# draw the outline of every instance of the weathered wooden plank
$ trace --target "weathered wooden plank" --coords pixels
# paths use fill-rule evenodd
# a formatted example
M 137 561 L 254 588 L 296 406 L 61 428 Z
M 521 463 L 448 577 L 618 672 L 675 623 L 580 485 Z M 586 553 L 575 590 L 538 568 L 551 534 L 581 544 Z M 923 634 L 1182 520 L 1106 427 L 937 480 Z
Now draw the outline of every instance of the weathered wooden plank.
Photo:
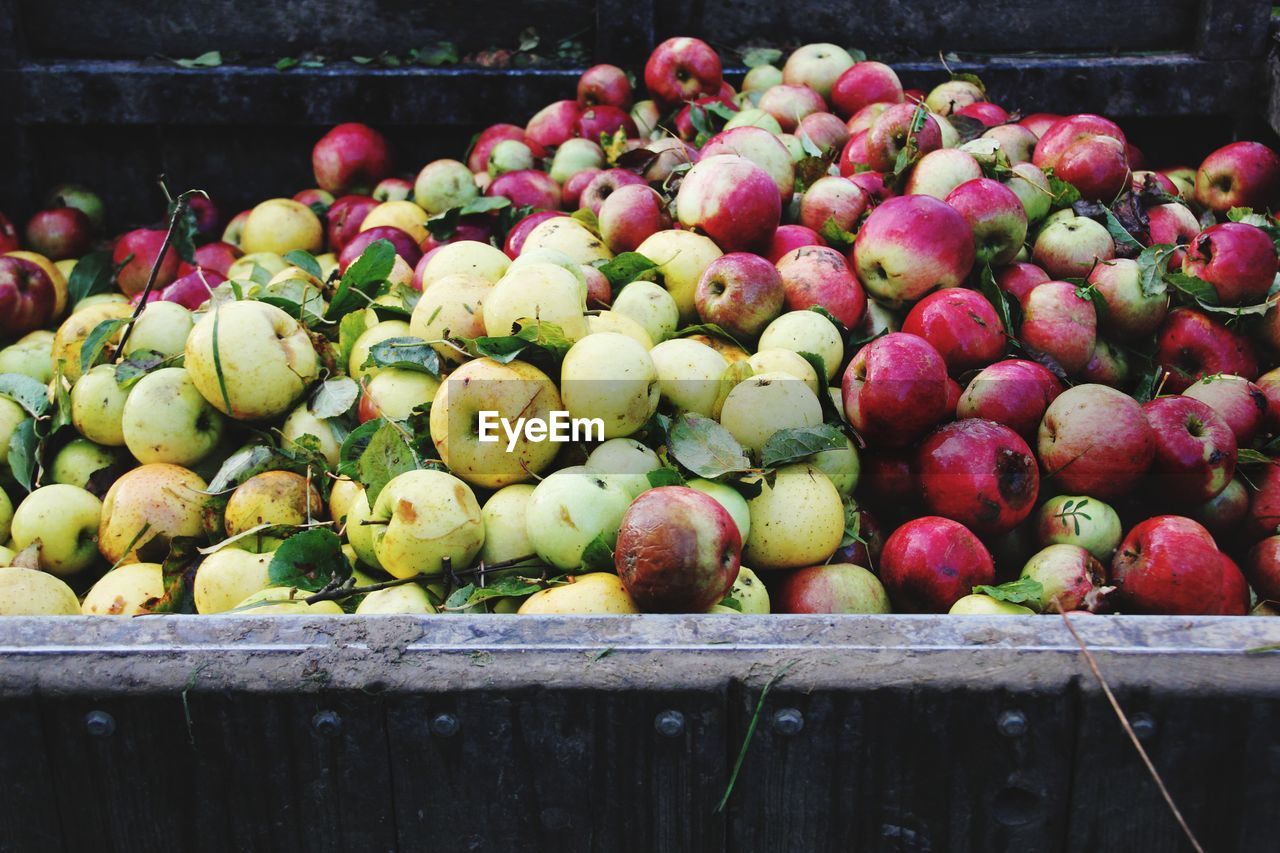
M 1204 59 L 1219 59 L 1233 57 L 1260 57 L 1265 50 L 1270 22 L 1272 5 L 1254 0 L 1200 0 L 1199 17 L 1197 27 L 1196 53 Z
M 595 4 L 595 57 L 600 61 L 632 68 L 638 72 L 655 42 L 654 0 L 598 0 Z
M 64 851 L 61 815 L 58 806 L 58 799 L 45 745 L 45 736 L 39 711 L 35 699 L 19 699 L 0 703 L 0 769 L 0 779 L 6 780 L 4 794 L 0 798 L 0 849 L 20 851 Z

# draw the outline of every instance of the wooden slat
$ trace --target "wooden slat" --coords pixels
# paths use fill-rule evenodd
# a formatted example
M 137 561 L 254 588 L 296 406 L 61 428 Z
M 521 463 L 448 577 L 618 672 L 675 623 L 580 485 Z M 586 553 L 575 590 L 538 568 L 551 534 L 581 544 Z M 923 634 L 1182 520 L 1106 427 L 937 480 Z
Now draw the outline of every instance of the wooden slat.
M 1265 49 L 1273 5 L 1255 0 L 1201 0 L 1197 31 L 1196 52 L 1204 59 L 1215 59 L 1247 57 L 1261 57 Z
M 63 821 L 45 742 L 44 728 L 36 701 L 32 699 L 18 699 L 0 702 L 0 767 L 0 779 L 4 780 L 5 788 L 0 798 L 0 850 L 63 851 Z

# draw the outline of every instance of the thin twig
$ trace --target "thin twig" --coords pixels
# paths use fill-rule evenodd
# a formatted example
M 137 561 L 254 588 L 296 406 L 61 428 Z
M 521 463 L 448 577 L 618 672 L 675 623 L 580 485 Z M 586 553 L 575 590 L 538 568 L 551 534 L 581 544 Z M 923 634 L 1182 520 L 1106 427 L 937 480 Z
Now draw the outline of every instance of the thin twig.
M 1122 708 L 1100 670 L 1095 659 L 1073 626 L 1066 612 L 1058 609 L 1068 630 L 1078 645 L 1087 663 L 1127 736 L 1140 757 L 1169 809 L 1196 853 L 1204 853 L 1204 849 L 1200 844 L 1175 803 L 1162 778 L 1139 740 Z
M 188 195 L 196 191 L 188 191 L 179 195 L 171 215 L 167 232 L 152 267 L 146 284 L 133 313 L 126 326 L 121 339 L 115 350 L 119 354 L 125 352 L 125 346 L 140 315 L 147 305 L 149 297 L 155 286 L 159 270 L 171 245 L 179 221 L 186 212 Z

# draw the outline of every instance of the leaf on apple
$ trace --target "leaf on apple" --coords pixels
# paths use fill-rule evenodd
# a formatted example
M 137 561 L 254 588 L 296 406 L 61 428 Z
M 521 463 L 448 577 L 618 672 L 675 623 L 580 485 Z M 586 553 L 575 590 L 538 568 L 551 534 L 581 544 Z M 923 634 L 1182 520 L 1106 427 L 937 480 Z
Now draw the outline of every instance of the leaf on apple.
M 741 55 L 744 66 L 749 69 L 774 63 L 781 59 L 783 52 L 779 49 L 767 47 L 753 47 L 743 51 Z
M 818 381 L 818 395 L 826 424 L 844 425 L 845 419 L 837 404 L 832 398 L 826 371 L 825 359 L 820 355 L 810 352 L 799 352 L 798 354 L 807 361 L 814 370 Z
M 25 419 L 14 431 L 11 437 L 7 455 L 7 459 L 13 479 L 28 492 L 32 491 L 41 471 L 39 452 L 41 443 L 35 428 L 36 423 L 34 419 Z
M 652 471 L 648 472 L 646 476 L 650 488 L 657 488 L 671 486 L 684 486 L 686 481 L 677 468 L 664 466 Z
M 859 505 L 853 497 L 847 497 L 842 500 L 844 511 L 844 528 L 840 548 L 846 548 L 856 543 L 867 544 L 861 533 L 861 524 L 862 518 Z M 874 568 L 870 566 L 866 568 Z
M 978 75 L 970 72 L 956 72 L 952 71 L 950 76 L 952 81 L 961 81 L 970 83 L 975 86 L 985 95 L 987 91 L 985 84 Z
M 284 255 L 284 260 L 307 273 L 318 281 L 323 283 L 324 277 L 320 266 L 314 255 L 304 250 L 297 249 L 291 251 Z
M 1241 448 L 1238 452 L 1238 464 L 1245 465 L 1260 465 L 1258 464 L 1272 465 L 1276 464 L 1276 460 L 1262 452 L 1248 448 Z
M 572 345 L 558 325 L 550 322 L 523 318 L 516 323 L 516 331 L 510 336 L 486 336 L 473 339 L 462 339 L 469 353 L 477 357 L 487 357 L 504 364 L 514 360 L 531 348 L 542 351 L 544 357 L 556 361 L 562 360 Z
M 1165 370 L 1161 365 L 1153 365 L 1147 371 L 1143 373 L 1135 387 L 1132 396 L 1139 403 L 1146 403 L 1155 397 Z
M 68 304 L 73 306 L 88 296 L 112 292 L 115 271 L 112 264 L 111 253 L 106 251 L 96 251 L 86 255 L 77 262 L 68 279 Z
M 141 378 L 150 372 L 173 362 L 178 356 L 166 356 L 154 350 L 143 350 L 134 352 L 115 366 L 114 377 L 117 384 L 122 390 L 131 389 Z
M 104 352 L 112 337 L 130 322 L 130 318 L 112 318 L 101 322 L 91 331 L 82 344 L 80 352 L 80 368 L 82 374 L 86 373 L 103 358 Z
M 370 508 L 374 505 L 382 489 L 397 475 L 421 468 L 417 455 L 407 442 L 405 434 L 391 422 L 379 419 L 381 423 L 356 461 L 355 466 L 356 477 L 365 487 Z
M 374 345 L 362 368 L 393 368 L 425 373 L 437 378 L 441 377 L 441 365 L 439 356 L 431 345 L 424 339 L 412 336 L 401 336 L 384 340 Z
M 35 379 L 24 374 L 6 373 L 0 375 L 0 395 L 9 399 L 18 404 L 34 418 L 40 418 L 46 413 L 50 405 L 47 387 Z
M 340 476 L 352 479 L 357 479 L 356 464 L 374 436 L 384 424 L 383 419 L 377 418 L 362 424 L 350 432 L 344 440 L 340 448 L 338 472 Z
M 1180 292 L 1190 297 L 1203 307 L 1218 306 L 1218 299 L 1216 291 L 1211 284 L 1196 276 L 1180 272 L 1167 272 L 1163 278 L 1166 282 Z M 1232 313 L 1242 309 L 1226 309 Z
M 49 425 L 47 434 L 51 436 L 57 433 L 61 429 L 72 425 L 70 391 L 70 384 L 58 369 L 54 374 L 51 385 L 54 395 L 53 414 Z
M 582 567 L 585 569 L 603 571 L 613 571 L 615 567 L 614 552 L 602 534 L 587 544 L 582 553 Z
M 1051 208 L 1054 211 L 1070 207 L 1081 199 L 1079 191 L 1071 184 L 1055 176 L 1051 167 L 1043 169 L 1050 184 L 1050 193 L 1052 197 Z
M 686 326 L 674 332 L 673 338 L 682 338 L 697 335 L 706 335 L 720 338 L 732 343 L 745 351 L 750 351 L 720 325 L 709 323 L 703 323 Z
M 1140 285 L 1143 295 L 1147 297 L 1159 296 L 1167 292 L 1167 288 L 1164 278 L 1169 260 L 1177 247 L 1167 244 L 1154 244 L 1143 249 L 1136 259 L 1140 274 Z
M 847 252 L 853 245 L 856 238 L 855 234 L 844 229 L 835 221 L 834 217 L 828 217 L 820 229 L 820 235 L 829 246 L 843 253 Z
M 344 370 L 348 369 L 351 353 L 356 341 L 368 328 L 368 317 L 366 312 L 354 311 L 344 316 L 339 324 L 339 367 Z
M 718 601 L 718 606 L 726 607 L 741 613 L 742 612 L 742 603 L 731 595 L 728 595 L 719 602 Z
M 697 476 L 709 479 L 716 479 L 728 474 L 745 472 L 753 469 L 746 452 L 729 431 L 714 420 L 689 413 L 684 413 L 672 420 L 668 433 L 668 454 L 682 466 Z
M 394 245 L 389 240 L 377 240 L 370 244 L 355 261 L 346 269 L 324 318 L 331 321 L 339 320 L 353 311 L 363 308 L 372 301 L 377 291 L 385 282 L 393 267 L 396 255 Z
M 953 113 L 945 118 L 957 132 L 961 142 L 968 142 L 981 137 L 987 128 L 983 122 L 973 117 Z
M 989 263 L 983 266 L 980 276 L 980 288 L 982 293 L 995 310 L 1005 330 L 1007 340 L 1011 342 L 1015 340 L 1017 329 L 1011 303 L 1012 297 L 1000 288 Z
M 524 597 L 537 592 L 544 588 L 540 582 L 515 575 L 507 575 L 497 578 L 484 587 L 478 587 L 473 584 L 469 584 L 471 591 L 461 606 L 463 608 L 470 608 L 494 598 L 507 597 Z
M 486 612 L 480 603 L 469 604 L 471 596 L 477 591 L 478 587 L 473 583 L 469 583 L 453 591 L 444 602 L 440 610 L 451 613 L 481 613 Z
M 179 536 L 171 540 L 168 553 L 162 563 L 164 594 L 147 606 L 147 611 L 153 614 L 169 613 L 186 614 L 196 614 L 193 590 L 195 573 L 201 560 L 197 537 Z
M 268 568 L 268 576 L 271 586 L 291 587 L 312 592 L 318 592 L 327 586 L 340 584 L 351 576 L 352 566 L 341 548 L 341 540 L 333 531 L 326 528 L 313 528 L 298 533 L 286 539 L 274 553 Z
M 732 390 L 742 382 L 754 375 L 754 369 L 746 359 L 730 363 L 718 379 L 717 397 L 712 407 L 711 414 L 718 415 L 722 410 L 723 406 Z
M 791 428 L 776 431 L 766 441 L 762 450 L 761 465 L 765 468 L 774 468 L 802 460 L 820 452 L 845 448 L 847 440 L 844 434 L 838 427 L 828 424 Z
M 348 377 L 338 377 L 327 380 L 318 385 L 308 401 L 308 409 L 315 417 L 323 419 L 336 418 L 350 411 L 360 394 L 360 386 L 356 381 Z
M 972 593 L 976 595 L 984 594 L 999 601 L 1021 604 L 1027 602 L 1038 602 L 1043 594 L 1043 585 L 1032 578 L 1019 578 L 1019 579 L 998 585 L 980 585 L 973 587 Z
M 794 190 L 797 194 L 804 192 L 818 180 L 828 175 L 831 164 L 827 157 L 810 155 L 802 158 L 796 162 L 794 170 L 795 177 Z

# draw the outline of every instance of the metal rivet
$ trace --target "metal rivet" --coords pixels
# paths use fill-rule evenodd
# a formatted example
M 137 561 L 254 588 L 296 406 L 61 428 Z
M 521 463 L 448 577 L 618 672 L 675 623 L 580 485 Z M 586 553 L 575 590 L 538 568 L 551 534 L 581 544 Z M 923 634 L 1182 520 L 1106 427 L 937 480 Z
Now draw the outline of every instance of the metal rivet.
M 674 738 L 683 733 L 685 722 L 683 714 L 675 710 L 664 710 L 656 716 L 654 724 L 655 730 L 664 736 Z
M 792 736 L 801 732 L 804 727 L 804 718 L 802 712 L 795 708 L 783 708 L 775 712 L 772 719 L 772 726 L 777 733 L 786 736 Z
M 429 725 L 432 733 L 438 736 L 447 738 L 456 735 L 460 728 L 460 723 L 457 717 L 450 713 L 444 712 L 436 715 L 432 718 Z
M 1148 714 L 1144 712 L 1140 712 L 1132 715 L 1129 721 L 1135 735 L 1139 740 L 1147 740 L 1154 736 L 1156 729 L 1156 724 L 1153 718 Z
M 114 734 L 116 727 L 116 721 L 109 712 L 95 710 L 88 713 L 85 718 L 85 727 L 89 735 L 96 737 L 108 737 Z
M 331 710 L 321 710 L 315 714 L 312 720 L 312 728 L 315 733 L 323 737 L 334 737 L 339 734 L 342 724 L 339 714 Z
M 1015 710 L 1007 710 L 998 715 L 997 726 L 1000 733 L 1008 737 L 1015 737 L 1023 735 L 1029 726 L 1025 715 L 1021 711 Z

